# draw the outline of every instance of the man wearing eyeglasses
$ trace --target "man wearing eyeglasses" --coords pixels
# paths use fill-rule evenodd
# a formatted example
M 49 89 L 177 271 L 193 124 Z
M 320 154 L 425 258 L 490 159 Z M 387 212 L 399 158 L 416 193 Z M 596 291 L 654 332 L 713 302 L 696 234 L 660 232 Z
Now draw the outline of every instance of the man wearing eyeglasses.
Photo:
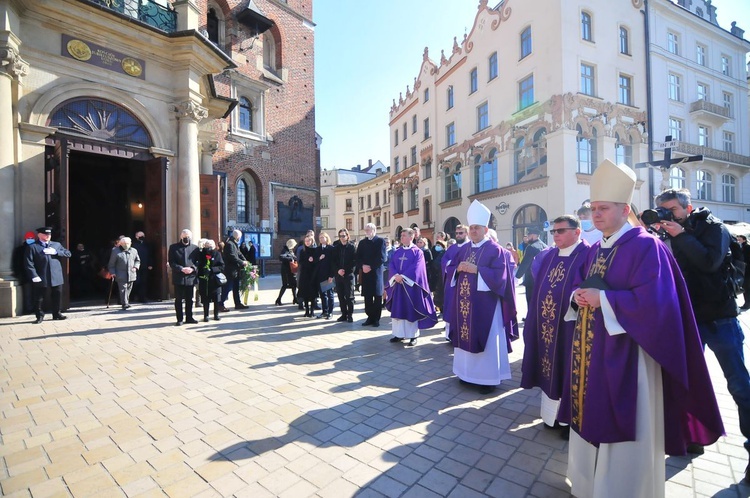
M 352 323 L 353 319 L 354 291 L 354 274 L 356 265 L 355 256 L 355 246 L 349 241 L 349 234 L 347 229 L 341 229 L 338 233 L 338 243 L 334 243 L 333 262 L 336 272 L 335 276 L 336 290 L 341 310 L 341 315 L 336 321 Z
M 575 322 L 562 320 L 568 309 L 574 277 L 580 272 L 589 248 L 588 243 L 581 239 L 581 228 L 579 219 L 571 215 L 564 215 L 555 219 L 551 231 L 556 246 L 536 256 L 532 269 L 535 284 L 523 332 L 525 346 L 522 367 L 521 388 L 541 387 L 541 418 L 547 428 L 560 427 L 556 422 L 566 372 L 570 367 L 569 362 L 571 343 Z M 569 433 L 569 426 L 564 424 L 561 436 L 566 440 Z

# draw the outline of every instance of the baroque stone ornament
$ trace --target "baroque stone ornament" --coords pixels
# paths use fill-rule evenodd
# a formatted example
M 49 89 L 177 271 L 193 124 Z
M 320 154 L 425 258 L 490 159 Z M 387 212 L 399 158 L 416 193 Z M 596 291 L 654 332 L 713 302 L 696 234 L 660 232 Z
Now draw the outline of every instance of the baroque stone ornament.
M 208 110 L 191 100 L 179 103 L 176 109 L 179 118 L 187 118 L 196 121 L 200 121 L 204 119 L 208 116 Z
M 11 47 L 2 47 L 0 50 L 0 69 L 13 78 L 20 79 L 28 74 L 29 67 L 28 63 L 21 59 L 16 49 Z

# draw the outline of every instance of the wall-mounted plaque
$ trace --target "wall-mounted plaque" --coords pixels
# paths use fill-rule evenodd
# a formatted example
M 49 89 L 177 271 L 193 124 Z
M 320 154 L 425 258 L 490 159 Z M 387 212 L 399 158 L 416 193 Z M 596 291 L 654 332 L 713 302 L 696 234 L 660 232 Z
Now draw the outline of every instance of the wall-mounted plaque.
M 101 46 L 93 43 L 63 34 L 62 38 L 61 55 L 105 69 L 128 75 L 129 76 L 140 79 L 145 79 L 145 61 Z

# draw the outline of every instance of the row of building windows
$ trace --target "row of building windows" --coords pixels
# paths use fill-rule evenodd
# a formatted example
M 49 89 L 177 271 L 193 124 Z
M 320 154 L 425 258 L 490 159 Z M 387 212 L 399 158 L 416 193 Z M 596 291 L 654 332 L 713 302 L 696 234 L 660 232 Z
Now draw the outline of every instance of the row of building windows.
M 716 148 L 713 143 L 713 129 L 707 125 L 699 124 L 698 126 L 697 145 L 705 147 Z M 684 137 L 684 120 L 674 117 L 670 117 L 668 121 L 668 131 L 673 140 L 683 141 Z M 729 153 L 735 153 L 735 134 L 726 130 L 722 130 L 722 150 Z
M 672 31 L 667 31 L 667 51 L 680 57 L 682 53 L 681 42 L 681 37 L 679 33 Z M 695 51 L 695 62 L 701 66 L 708 67 L 709 63 L 708 56 L 708 50 L 707 46 L 696 42 Z M 729 55 L 721 54 L 720 59 L 720 70 L 723 75 L 732 77 L 732 59 Z
M 580 35 L 582 40 L 594 43 L 594 33 L 593 18 L 591 13 L 586 11 L 582 11 L 580 19 Z M 619 48 L 619 52 L 624 55 L 631 55 L 630 44 L 630 34 L 628 29 L 624 26 L 618 26 Z
M 713 189 L 714 177 L 712 173 L 704 170 L 697 170 L 695 178 L 695 195 L 696 199 L 710 201 L 715 200 Z M 734 203 L 738 202 L 737 191 L 737 178 L 729 174 L 721 174 L 721 202 Z M 676 189 L 687 188 L 687 173 L 685 169 L 678 167 L 673 167 L 670 172 L 669 183 L 670 181 L 670 187 Z

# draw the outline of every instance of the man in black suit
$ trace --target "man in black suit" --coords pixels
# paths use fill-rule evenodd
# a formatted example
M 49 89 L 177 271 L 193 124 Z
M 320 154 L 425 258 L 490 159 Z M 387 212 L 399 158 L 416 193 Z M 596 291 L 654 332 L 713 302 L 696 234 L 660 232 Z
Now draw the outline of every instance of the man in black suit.
M 192 232 L 185 228 L 181 233 L 179 242 L 170 245 L 168 252 L 168 262 L 172 272 L 172 276 L 175 292 L 175 308 L 178 327 L 183 324 L 183 301 L 184 303 L 184 314 L 185 322 L 191 324 L 199 323 L 193 317 L 193 296 L 197 273 L 197 269 L 194 262 L 194 253 L 199 251 L 198 246 L 192 243 Z
M 532 296 L 533 291 L 534 281 L 531 269 L 532 263 L 535 257 L 548 246 L 538 238 L 541 232 L 537 227 L 532 227 L 527 230 L 528 243 L 525 246 L 522 260 L 518 267 L 516 274 L 516 278 L 523 278 L 522 284 L 525 288 L 527 306 L 530 305 L 530 301 Z
M 222 306 L 219 310 L 223 312 L 229 311 L 224 304 L 231 290 L 235 305 L 235 309 L 240 310 L 248 307 L 241 303 L 239 292 L 241 273 L 245 267 L 249 264 L 239 248 L 239 242 L 242 237 L 242 231 L 235 229 L 230 237 L 225 242 L 223 253 L 227 282 L 224 286 L 222 297 Z
M 376 226 L 372 223 L 368 223 L 365 227 L 366 238 L 360 241 L 357 247 L 356 254 L 357 265 L 361 268 L 362 272 L 361 286 L 365 304 L 365 312 L 368 318 L 362 325 L 378 327 L 382 310 L 383 280 L 383 268 L 386 257 L 385 241 L 376 235 Z
M 354 245 L 350 242 L 348 230 L 342 228 L 338 233 L 338 241 L 333 244 L 334 249 L 333 264 L 336 272 L 335 277 L 336 289 L 341 310 L 341 317 L 336 321 L 353 323 L 354 287 L 354 277 L 356 265 L 356 254 Z
M 137 278 L 133 287 L 133 293 L 139 302 L 143 303 L 147 302 L 147 291 L 148 287 L 149 273 L 153 268 L 153 263 L 151 257 L 151 252 L 145 241 L 145 235 L 143 231 L 138 231 L 135 236 L 132 246 L 137 252 L 141 261 L 140 266 L 137 272 Z
M 68 318 L 61 314 L 61 296 L 64 279 L 60 258 L 70 258 L 71 253 L 58 242 L 51 241 L 52 227 L 39 227 L 37 231 L 37 242 L 26 247 L 25 266 L 28 278 L 32 283 L 32 302 L 35 307 L 36 319 L 34 323 L 41 324 L 44 318 L 43 301 L 46 288 L 50 288 L 51 308 L 54 320 L 63 320 Z

